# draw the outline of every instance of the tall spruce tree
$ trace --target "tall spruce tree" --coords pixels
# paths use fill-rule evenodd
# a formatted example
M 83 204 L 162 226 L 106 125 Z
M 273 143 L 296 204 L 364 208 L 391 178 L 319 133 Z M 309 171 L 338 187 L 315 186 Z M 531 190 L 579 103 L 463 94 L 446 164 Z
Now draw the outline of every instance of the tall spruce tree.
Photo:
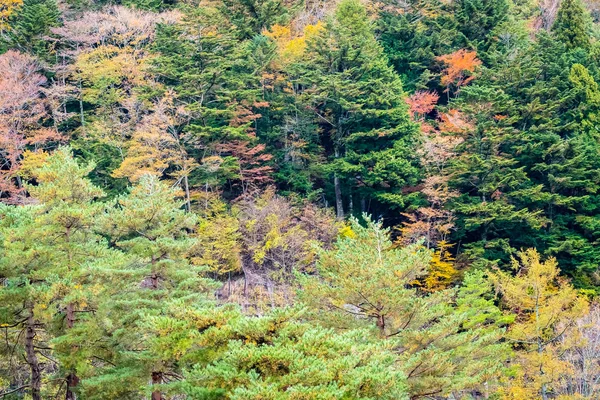
M 191 184 L 213 190 L 221 190 L 226 183 L 230 183 L 229 195 L 238 195 L 270 181 L 269 155 L 263 154 L 264 146 L 257 143 L 255 128 L 256 120 L 260 118 L 259 109 L 265 106 L 261 98 L 259 68 L 251 61 L 251 40 L 238 40 L 236 27 L 229 22 L 228 18 L 219 7 L 209 5 L 201 8 L 186 7 L 183 20 L 175 26 L 160 26 L 154 47 L 158 55 L 155 60 L 155 70 L 164 84 L 172 86 L 176 94 L 175 104 L 185 104 L 190 120 L 183 129 L 181 141 L 186 144 L 190 156 L 196 159 L 199 165 L 190 177 Z
M 372 212 L 382 212 L 384 207 L 404 207 L 406 199 L 401 189 L 416 183 L 417 170 L 414 152 L 418 138 L 416 125 L 410 121 L 400 79 L 389 65 L 381 47 L 376 40 L 364 7 L 357 0 L 343 0 L 337 7 L 334 16 L 327 21 L 323 30 L 307 41 L 306 57 L 302 66 L 304 73 L 297 82 L 304 86 L 305 105 L 313 110 L 321 131 L 321 141 L 328 159 L 328 168 L 332 176 L 334 196 L 338 217 L 343 217 L 346 210 L 353 208 L 354 200 L 366 211 L 372 200 Z

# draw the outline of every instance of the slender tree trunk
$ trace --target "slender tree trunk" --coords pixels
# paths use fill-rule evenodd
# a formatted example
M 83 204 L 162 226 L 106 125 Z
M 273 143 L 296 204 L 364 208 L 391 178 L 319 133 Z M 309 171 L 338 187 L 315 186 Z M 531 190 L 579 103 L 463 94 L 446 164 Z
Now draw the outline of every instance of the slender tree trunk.
M 350 216 L 354 215 L 354 208 L 353 195 L 352 191 L 350 191 L 349 198 L 349 208 L 348 208 Z
M 334 173 L 334 187 L 336 202 L 336 210 L 338 219 L 343 219 L 344 217 L 343 201 L 342 196 L 341 185 L 340 180 L 337 174 L 338 173 Z M 338 159 L 340 155 L 339 150 L 336 145 L 335 152 L 335 158 Z
M 75 368 L 66 376 L 66 391 L 65 400 L 76 400 L 77 396 L 73 390 L 79 383 L 79 379 L 76 373 Z M 74 325 L 75 321 L 75 312 L 73 303 L 68 303 L 66 310 L 66 325 L 67 329 L 72 329 Z
M 158 385 L 162 383 L 162 372 L 152 372 L 152 385 Z M 156 390 L 152 392 L 152 395 L 151 400 L 163 400 L 162 394 L 160 390 Z
M 80 116 L 80 120 L 82 128 L 84 127 L 85 123 L 83 105 L 83 100 L 82 85 L 81 78 L 78 83 L 80 93 L 79 94 L 79 98 Z
M 72 329 L 74 325 L 75 321 L 75 314 L 74 305 L 71 303 L 69 303 L 66 308 L 66 325 L 67 329 Z
M 33 309 L 30 305 L 26 328 L 25 341 L 26 359 L 31 371 L 31 378 L 30 387 L 32 400 L 41 400 L 41 371 L 38 359 L 35 351 L 34 340 L 36 335 Z
M 183 180 L 185 193 L 186 199 L 186 210 L 188 213 L 191 212 L 191 204 L 189 186 L 188 177 L 189 176 L 185 175 Z
M 335 173 L 334 175 L 334 184 L 336 203 L 337 218 L 342 219 L 344 218 L 343 202 L 341 190 L 339 177 Z
M 385 316 L 380 314 L 380 315 L 377 316 L 377 319 L 376 324 L 380 332 L 381 337 L 385 337 L 385 327 L 386 329 L 385 320 Z

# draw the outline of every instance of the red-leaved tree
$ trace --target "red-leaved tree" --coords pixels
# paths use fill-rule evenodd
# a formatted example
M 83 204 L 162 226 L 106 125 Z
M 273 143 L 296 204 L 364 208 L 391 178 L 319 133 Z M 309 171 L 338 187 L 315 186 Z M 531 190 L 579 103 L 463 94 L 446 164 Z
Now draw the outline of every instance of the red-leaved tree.
M 42 149 L 52 143 L 60 140 L 61 136 L 55 128 L 47 125 L 50 114 L 49 103 L 44 93 L 47 80 L 39 71 L 40 67 L 36 59 L 31 56 L 11 50 L 0 56 L 0 112 L 0 200 L 11 203 L 22 203 L 25 195 L 19 171 L 23 152 L 28 149 L 35 150 Z

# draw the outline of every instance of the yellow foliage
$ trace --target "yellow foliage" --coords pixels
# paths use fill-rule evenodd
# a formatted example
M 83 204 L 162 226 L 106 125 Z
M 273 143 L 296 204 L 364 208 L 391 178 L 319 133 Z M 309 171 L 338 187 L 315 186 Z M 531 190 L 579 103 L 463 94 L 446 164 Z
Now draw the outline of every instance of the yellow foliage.
M 307 40 L 312 38 L 316 36 L 321 33 L 324 29 L 324 26 L 321 21 L 320 21 L 313 25 L 307 25 L 304 29 L 304 36 Z
M 18 9 L 23 3 L 23 0 L 0 0 L 0 30 L 6 29 L 8 26 L 8 20 Z
M 277 42 L 281 40 L 289 40 L 292 36 L 290 27 L 286 27 L 278 24 L 276 24 L 271 27 L 271 30 L 266 30 L 263 32 L 264 36 L 268 37 L 272 39 Z
M 578 341 L 561 341 L 560 338 L 574 330 L 575 321 L 588 312 L 588 301 L 579 295 L 569 282 L 560 276 L 556 260 L 552 257 L 543 262 L 536 250 L 530 249 L 519 254 L 519 258 L 513 260 L 513 267 L 517 272 L 516 276 L 500 271 L 490 275 L 502 296 L 502 300 L 507 308 L 517 315 L 516 322 L 507 333 L 506 338 L 513 343 L 518 351 L 516 362 L 518 366 L 515 375 L 507 380 L 501 392 L 502 398 L 508 400 L 539 398 L 552 391 L 552 384 L 558 382 L 561 376 L 571 373 L 572 366 L 559 357 Z
M 127 154 L 120 166 L 113 172 L 113 176 L 119 178 L 126 177 L 133 181 L 139 180 L 143 175 L 148 174 L 161 177 L 165 170 L 174 165 L 178 166 L 178 171 L 170 176 L 181 177 L 187 176 L 191 170 L 197 166 L 193 160 L 188 158 L 176 135 L 172 135 L 172 127 L 177 124 L 177 116 L 174 115 L 172 98 L 167 96 L 156 103 L 152 114 L 145 116 L 137 126 L 130 140 L 127 144 Z
M 438 249 L 434 251 L 430 262 L 428 275 L 427 275 L 422 283 L 423 289 L 428 292 L 433 292 L 445 289 L 456 279 L 458 272 L 454 267 L 453 263 L 454 259 L 447 250 L 453 246 L 444 241 L 438 242 Z
M 239 229 L 239 224 L 237 218 L 229 213 L 223 202 L 217 198 L 206 199 L 205 217 L 200 220 L 197 229 L 197 243 L 191 251 L 193 262 L 198 265 L 204 265 L 208 267 L 210 271 L 222 275 L 231 272 L 238 272 L 241 268 L 241 251 L 239 243 L 240 236 Z
M 49 155 L 49 154 L 43 151 L 34 151 L 26 150 L 23 154 L 23 159 L 21 163 L 21 168 L 20 172 L 21 176 L 27 179 L 32 178 L 32 172 L 38 169 L 44 165 Z
M 352 229 L 350 225 L 345 225 L 339 230 L 339 234 L 338 235 L 343 238 L 347 238 L 354 239 L 356 236 L 356 234 Z
M 279 62 L 285 66 L 286 65 L 298 60 L 304 55 L 306 47 L 307 40 L 319 34 L 324 28 L 322 23 L 320 22 L 314 25 L 307 25 L 304 29 L 302 35 L 297 36 L 293 34 L 290 27 L 285 27 L 277 24 L 272 27 L 270 31 L 263 32 L 264 35 L 274 40 L 278 48 Z
M 78 77 L 84 81 L 89 87 L 84 88 L 83 95 L 86 100 L 96 103 L 107 94 L 106 90 L 111 89 L 115 91 L 113 101 L 123 101 L 126 97 L 125 88 L 143 85 L 148 81 L 147 64 L 148 58 L 135 49 L 129 48 L 121 48 L 111 45 L 104 45 L 82 53 L 78 57 L 75 64 Z

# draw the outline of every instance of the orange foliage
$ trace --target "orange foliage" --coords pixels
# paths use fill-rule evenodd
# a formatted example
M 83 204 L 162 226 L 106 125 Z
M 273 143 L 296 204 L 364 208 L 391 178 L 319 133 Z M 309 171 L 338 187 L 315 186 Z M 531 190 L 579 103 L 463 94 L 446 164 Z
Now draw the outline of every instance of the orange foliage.
M 409 110 L 411 115 L 415 121 L 422 121 L 425 115 L 430 113 L 434 109 L 436 104 L 439 99 L 439 95 L 437 93 L 429 91 L 417 91 L 405 100 L 409 106 Z
M 481 65 L 481 61 L 478 59 L 475 51 L 469 51 L 462 49 L 453 53 L 437 57 L 438 60 L 445 64 L 445 67 L 442 73 L 441 84 L 447 87 L 446 91 L 448 91 L 451 85 L 455 85 L 457 89 L 467 84 L 474 79 L 474 71 Z
M 266 147 L 264 144 L 252 145 L 250 141 L 231 141 L 233 142 L 224 143 L 217 146 L 217 150 L 229 154 L 238 160 L 239 168 L 240 180 L 242 187 L 243 194 L 248 194 L 262 187 L 269 185 L 272 181 L 271 173 L 273 172 L 272 167 L 264 164 L 272 159 L 272 155 L 264 152 Z
M 454 109 L 450 109 L 447 113 L 442 114 L 440 118 L 440 125 L 439 130 L 447 134 L 461 134 L 468 130 L 472 129 L 473 125 L 468 121 L 467 122 L 466 116 L 459 111 Z

